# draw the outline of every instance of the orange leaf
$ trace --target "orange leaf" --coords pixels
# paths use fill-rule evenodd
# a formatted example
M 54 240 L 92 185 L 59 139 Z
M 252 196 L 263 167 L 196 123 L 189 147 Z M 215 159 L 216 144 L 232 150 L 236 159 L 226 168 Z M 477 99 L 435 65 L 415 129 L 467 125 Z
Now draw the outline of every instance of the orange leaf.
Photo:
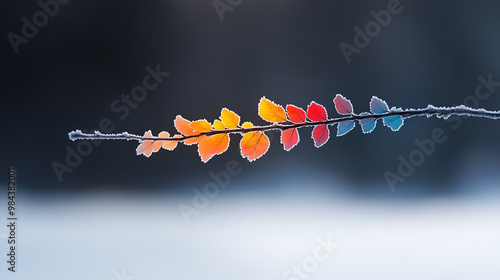
M 198 152 L 203 162 L 205 163 L 209 160 L 215 155 L 221 154 L 227 150 L 229 145 L 229 134 L 215 134 L 217 135 L 207 136 L 205 135 L 200 137 L 198 148 Z
M 182 134 L 186 136 L 190 136 L 195 134 L 194 130 L 190 127 L 191 122 L 183 118 L 182 116 L 178 115 L 177 115 L 174 121 L 174 125 L 177 130 Z
M 287 118 L 286 113 L 283 107 L 279 105 L 278 105 L 264 97 L 262 97 L 259 103 L 259 109 L 258 109 L 260 117 L 269 122 L 275 122 L 277 123 L 286 121 Z
M 166 149 L 170 151 L 174 150 L 177 146 L 178 145 L 178 141 L 163 141 L 161 146 L 165 149 Z M 159 138 L 169 138 L 170 136 L 171 135 L 167 132 L 162 132 L 159 134 Z M 177 134 L 172 137 L 174 138 L 178 138 L 183 137 L 179 134 Z
M 232 129 L 238 127 L 240 121 L 240 117 L 235 113 L 232 111 L 225 108 L 222 108 L 220 119 L 226 127 Z
M 249 161 L 253 161 L 259 158 L 266 153 L 269 148 L 270 144 L 269 138 L 265 134 L 261 132 L 249 132 L 244 134 L 241 140 L 240 145 L 241 153 L 242 157 L 246 157 Z
M 160 150 L 162 146 L 163 142 L 164 141 L 159 140 L 158 141 L 154 141 L 153 146 L 153 152 L 156 152 Z M 160 138 L 165 138 L 169 137 L 169 133 L 164 131 L 162 132 L 160 132 L 158 136 Z
M 162 132 L 160 132 L 158 136 L 158 138 L 170 138 L 170 134 L 168 132 L 164 131 Z
M 211 131 L 213 127 L 212 126 L 208 121 L 204 120 L 199 120 L 190 123 L 190 128 L 191 128 L 196 131 L 201 132 L 207 132 Z
M 223 130 L 227 127 L 219 120 L 215 120 L 213 124 L 213 127 L 218 130 Z
M 194 131 L 190 126 L 191 122 L 183 118 L 182 116 L 178 115 L 174 121 L 174 125 L 175 127 L 182 135 L 187 136 L 191 136 L 199 134 L 199 133 Z M 191 145 L 197 143 L 199 139 L 198 138 L 200 137 L 192 137 L 194 138 L 190 138 L 183 141 L 185 145 Z
M 154 141 L 152 140 L 141 140 L 139 145 L 136 149 L 136 154 L 138 155 L 142 154 L 147 157 L 151 157 L 149 156 L 153 153 L 154 145 L 153 146 Z M 145 133 L 143 137 L 148 138 L 152 138 L 153 136 L 151 130 L 150 130 L 146 132 Z
M 189 138 L 184 140 L 183 143 L 186 145 L 192 145 L 198 143 L 201 137 L 202 136 L 197 136 L 199 137 L 195 137 Z
M 283 131 L 282 130 L 281 137 L 281 142 L 284 146 L 285 151 L 289 151 L 298 144 L 299 140 L 299 134 L 297 129 L 295 128 L 290 128 Z

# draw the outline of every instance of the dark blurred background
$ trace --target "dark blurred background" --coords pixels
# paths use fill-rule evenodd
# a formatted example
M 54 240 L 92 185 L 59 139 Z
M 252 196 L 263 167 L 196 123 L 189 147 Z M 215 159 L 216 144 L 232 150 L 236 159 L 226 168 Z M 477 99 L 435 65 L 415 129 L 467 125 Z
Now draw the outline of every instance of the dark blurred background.
M 234 137 L 229 151 L 205 164 L 199 160 L 194 147 L 180 147 L 174 152 L 159 152 L 149 159 L 135 156 L 135 142 L 103 142 L 70 173 L 63 174 L 61 183 L 51 165 L 55 161 L 65 165 L 66 146 L 76 149 L 76 143 L 67 140 L 67 132 L 77 129 L 95 130 L 102 118 L 110 118 L 117 132 L 126 131 L 140 135 L 150 128 L 155 134 L 162 130 L 174 132 L 173 120 L 178 113 L 189 119 L 218 118 L 221 107 L 228 107 L 241 115 L 243 120 L 263 123 L 257 115 L 258 100 L 263 95 L 281 104 L 295 104 L 304 108 L 313 100 L 325 105 L 331 116 L 335 115 L 332 99 L 337 92 L 351 99 L 357 112 L 366 111 L 372 94 L 385 99 L 390 105 L 402 108 L 460 104 L 475 91 L 480 76 L 500 81 L 500 22 L 498 1 L 401 1 L 399 10 L 360 53 L 352 54 L 348 63 L 339 46 L 342 41 L 354 46 L 355 27 L 361 28 L 374 19 L 369 11 L 387 10 L 388 1 L 246 1 L 222 13 L 222 22 L 213 3 L 209 1 L 73 1 L 59 7 L 59 11 L 25 44 L 19 44 L 17 55 L 7 35 L 3 41 L 2 126 L 4 130 L 2 149 L 3 165 L 17 165 L 33 192 L 63 192 L 88 189 L 93 187 L 146 192 L 162 190 L 178 191 L 182 180 L 206 175 L 208 171 L 221 169 L 229 159 L 237 159 L 245 170 L 245 176 L 277 178 L 299 176 L 297 170 L 311 170 L 342 177 L 350 183 L 348 191 L 366 191 L 387 184 L 383 174 L 387 171 L 397 174 L 398 155 L 406 157 L 415 149 L 414 139 L 428 138 L 434 128 L 443 128 L 449 137 L 402 185 L 435 192 L 453 191 L 454 179 L 468 170 L 467 165 L 480 155 L 480 169 L 498 168 L 500 131 L 496 122 L 482 119 L 467 119 L 457 131 L 451 129 L 452 123 L 434 119 L 410 119 L 397 134 L 379 126 L 371 135 L 362 135 L 359 127 L 344 137 L 333 138 L 318 151 L 313 145 L 308 128 L 301 131 L 302 142 L 289 153 L 283 151 L 276 133 L 267 155 L 254 163 L 248 163 L 238 155 L 238 137 Z M 111 111 L 111 103 L 142 83 L 147 65 L 171 74 L 122 120 L 121 113 Z M 33 15 L 42 8 L 34 1 L 7 1 L 2 4 L 2 34 L 22 34 L 22 16 L 33 22 Z M 500 110 L 500 87 L 486 100 L 480 100 L 479 107 Z M 484 176 L 497 176 L 490 170 Z
M 23 236 L 24 280 L 51 274 L 52 279 L 81 279 L 71 274 L 78 270 L 82 279 L 110 279 L 123 265 L 140 279 L 161 279 L 163 266 L 171 270 L 170 279 L 235 279 L 245 279 L 240 272 L 256 260 L 254 271 L 243 274 L 252 279 L 277 279 L 290 265 L 301 261 L 314 247 L 314 238 L 328 233 L 338 237 L 344 249 L 318 279 L 401 279 L 444 279 L 446 272 L 464 279 L 480 279 L 500 273 L 494 260 L 498 258 L 498 204 L 500 181 L 500 121 L 472 118 L 449 119 L 422 118 L 408 119 L 398 133 L 379 124 L 373 133 L 363 136 L 359 126 L 343 137 L 333 137 L 321 149 L 314 148 L 310 128 L 300 129 L 301 143 L 289 152 L 284 151 L 277 132 L 271 134 L 271 148 L 265 156 L 251 163 L 239 156 L 239 136 L 233 135 L 229 150 L 203 165 L 194 146 L 180 145 L 174 152 L 161 151 L 148 158 L 135 155 L 136 142 L 103 141 L 73 166 L 68 166 L 66 156 L 79 145 L 67 138 L 71 130 L 95 131 L 103 120 L 110 122 L 116 132 L 143 134 L 146 130 L 175 132 L 172 121 L 179 114 L 190 120 L 219 118 L 221 108 L 227 107 L 254 124 L 265 124 L 256 113 L 259 100 L 263 95 L 281 105 L 292 104 L 305 108 L 313 100 L 326 106 L 331 117 L 336 115 L 332 100 L 338 92 L 351 100 L 357 113 L 368 111 L 370 99 L 374 94 L 396 107 L 413 108 L 462 104 L 500 111 L 500 1 L 474 1 L 317 1 L 277 0 L 91 1 L 7 1 L 0 3 L 2 62 L 1 156 L 3 169 L 15 165 L 18 175 L 20 212 L 24 220 Z M 219 173 L 234 161 L 241 171 L 202 214 L 192 216 L 194 225 L 187 226 L 179 205 L 192 202 L 193 192 L 214 181 L 209 172 Z M 112 104 L 123 106 L 122 95 L 130 95 L 133 88 L 142 84 L 148 67 L 170 73 L 134 108 L 117 112 Z M 363 30 L 381 10 L 397 10 L 367 43 L 346 59 L 339 45 L 344 42 L 355 47 L 356 26 Z M 419 149 L 414 140 L 430 139 L 434 130 L 444 131 L 445 139 L 409 174 L 402 175 L 397 168 Z M 57 276 L 52 275 L 51 260 L 64 268 Z M 75 252 L 88 269 L 72 266 Z M 53 16 L 44 17 L 42 3 L 50 3 Z M 42 25 L 36 32 L 23 26 L 36 20 Z M 452 204 L 432 202 L 455 198 Z M 474 204 L 477 196 L 490 200 Z M 223 265 L 233 270 L 212 270 Z M 487 88 L 484 80 L 495 81 Z

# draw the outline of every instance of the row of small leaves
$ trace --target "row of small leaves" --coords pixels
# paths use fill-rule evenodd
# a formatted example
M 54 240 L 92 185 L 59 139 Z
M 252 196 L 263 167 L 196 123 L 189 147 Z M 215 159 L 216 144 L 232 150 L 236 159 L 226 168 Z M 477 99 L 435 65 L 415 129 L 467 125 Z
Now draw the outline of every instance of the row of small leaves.
M 354 113 L 352 103 L 342 95 L 338 94 L 333 100 L 337 113 L 344 117 L 351 116 L 341 121 L 329 120 L 325 107 L 313 101 L 308 106 L 306 110 L 294 105 L 287 105 L 285 108 L 264 97 L 260 100 L 258 107 L 258 114 L 264 120 L 272 124 L 266 127 L 256 127 L 250 122 L 245 122 L 240 125 L 240 116 L 228 109 L 223 108 L 220 117 L 211 123 L 205 119 L 190 121 L 179 115 L 174 119 L 174 125 L 178 133 L 171 137 L 169 133 L 164 131 L 158 134 L 159 140 L 150 140 L 155 138 L 150 130 L 145 133 L 143 138 L 149 140 L 141 140 L 136 150 L 138 155 L 142 154 L 147 157 L 163 148 L 170 151 L 174 150 L 179 142 L 189 145 L 197 144 L 199 156 L 203 162 L 208 162 L 213 156 L 224 153 L 228 148 L 230 141 L 230 134 L 239 133 L 243 135 L 240 142 L 240 151 L 243 158 L 253 161 L 264 155 L 270 147 L 270 140 L 264 131 L 274 129 L 281 129 L 281 142 L 285 150 L 289 151 L 299 143 L 300 139 L 298 128 L 305 126 L 313 126 L 312 137 L 315 146 L 319 148 L 329 140 L 330 136 L 329 125 L 337 124 L 337 136 L 343 136 L 353 129 L 357 120 L 361 126 L 363 133 L 369 133 L 374 130 L 378 119 L 382 118 L 384 124 L 396 132 L 403 125 L 404 119 L 400 114 L 389 115 L 384 117 L 378 115 L 402 111 L 397 108 L 389 108 L 386 102 L 374 96 L 370 102 L 370 112 L 364 112 L 358 115 Z

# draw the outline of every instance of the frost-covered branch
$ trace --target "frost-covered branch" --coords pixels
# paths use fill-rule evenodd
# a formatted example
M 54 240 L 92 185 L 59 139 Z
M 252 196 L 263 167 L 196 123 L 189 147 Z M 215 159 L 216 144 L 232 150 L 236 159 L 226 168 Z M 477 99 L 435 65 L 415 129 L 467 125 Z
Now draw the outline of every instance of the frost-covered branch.
M 316 147 L 320 147 L 327 142 L 330 136 L 329 126 L 337 125 L 337 136 L 345 135 L 355 127 L 357 121 L 361 126 L 363 133 L 371 133 L 375 128 L 378 120 L 382 119 L 384 125 L 397 132 L 404 123 L 405 119 L 422 116 L 447 119 L 451 116 L 467 116 L 492 119 L 500 119 L 500 111 L 490 111 L 483 109 L 475 109 L 461 105 L 452 107 L 437 107 L 430 105 L 421 109 L 403 109 L 394 107 L 389 108 L 386 102 L 376 97 L 372 97 L 370 104 L 370 111 L 358 114 L 354 113 L 351 102 L 338 93 L 334 100 L 336 111 L 342 116 L 335 118 L 328 118 L 326 108 L 312 101 L 306 111 L 294 105 L 287 105 L 286 109 L 263 97 L 259 104 L 259 116 L 270 124 L 257 127 L 247 121 L 240 125 L 240 118 L 237 114 L 226 108 L 222 109 L 220 118 L 211 123 L 206 120 L 188 121 L 180 116 L 176 117 L 174 124 L 179 134 L 172 136 L 167 132 L 162 132 L 157 136 L 153 136 L 150 130 L 142 136 L 136 135 L 126 132 L 115 134 L 104 134 L 98 131 L 88 134 L 78 130 L 69 133 L 69 139 L 74 140 L 135 140 L 141 143 L 137 149 L 137 153 L 148 156 L 162 148 L 173 150 L 179 141 L 187 145 L 198 144 L 200 156 L 204 162 L 208 161 L 211 157 L 227 150 L 230 134 L 242 134 L 243 138 L 240 144 L 242 155 L 252 161 L 263 155 L 269 147 L 269 140 L 265 134 L 268 130 L 281 130 L 281 142 L 287 152 L 299 142 L 298 129 L 304 127 L 314 127 L 312 135 Z

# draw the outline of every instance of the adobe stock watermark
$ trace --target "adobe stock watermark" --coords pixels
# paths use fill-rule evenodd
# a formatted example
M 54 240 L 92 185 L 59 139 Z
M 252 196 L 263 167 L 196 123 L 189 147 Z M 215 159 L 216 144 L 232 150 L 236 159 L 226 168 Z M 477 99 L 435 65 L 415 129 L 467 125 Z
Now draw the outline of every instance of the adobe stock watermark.
M 208 175 L 211 177 L 211 181 L 204 186 L 202 190 L 195 188 L 192 189 L 194 194 L 192 201 L 190 205 L 183 203 L 178 204 L 178 208 L 186 224 L 190 224 L 192 215 L 200 215 L 202 210 L 209 206 L 211 200 L 217 197 L 222 189 L 226 188 L 229 184 L 232 176 L 236 176 L 240 174 L 243 169 L 236 160 L 230 160 L 226 165 L 224 170 L 215 173 L 211 171 Z
M 229 12 L 233 12 L 235 8 L 241 4 L 242 4 L 243 0 L 214 0 L 212 3 L 213 6 L 221 22 L 223 22 L 225 18 L 224 17 L 224 13 Z
M 19 46 L 22 44 L 28 44 L 30 39 L 33 39 L 38 33 L 41 28 L 45 27 L 48 23 L 50 18 L 54 18 L 58 14 L 60 9 L 60 5 L 65 5 L 71 1 L 69 0 L 49 0 L 45 1 L 41 0 L 37 2 L 40 8 L 40 9 L 32 15 L 31 19 L 24 17 L 21 18 L 22 25 L 20 35 L 13 32 L 8 32 L 7 37 L 16 55 L 19 53 Z
M 282 280 L 293 280 L 308 279 L 318 268 L 320 263 L 324 262 L 330 258 L 333 254 L 335 250 L 340 247 L 339 243 L 333 241 L 331 236 L 327 236 L 326 240 L 318 237 L 316 240 L 317 244 L 313 251 L 311 256 L 304 258 L 299 264 L 293 265 L 287 270 L 283 273 Z
M 355 32 L 353 39 L 353 44 L 350 44 L 343 41 L 339 45 L 340 49 L 348 64 L 352 62 L 351 56 L 354 54 L 360 54 L 362 50 L 367 47 L 370 43 L 372 39 L 380 35 L 382 28 L 386 28 L 391 22 L 393 16 L 399 14 L 403 11 L 404 7 L 399 0 L 389 0 L 387 4 L 387 9 L 383 9 L 377 12 L 371 9 L 370 14 L 373 18 L 373 20 L 367 22 L 365 25 L 363 31 L 360 27 L 356 26 L 353 28 Z
M 415 148 L 405 156 L 401 155 L 398 155 L 398 164 L 397 168 L 394 172 L 390 171 L 385 171 L 383 175 L 392 192 L 394 192 L 396 184 L 402 183 L 415 172 L 416 168 L 422 165 L 426 159 L 432 156 L 437 150 L 438 145 L 443 143 L 448 140 L 449 137 L 444 128 L 438 127 L 432 130 L 429 137 L 421 140 L 417 139 L 414 140 Z M 494 93 L 500 86 L 500 82 L 493 81 L 493 75 L 489 74 L 486 78 L 481 75 L 477 78 L 479 82 L 476 86 L 474 94 L 468 96 L 464 99 L 462 104 L 472 108 L 479 108 L 481 101 L 485 101 L 490 98 L 492 93 Z M 468 116 L 453 116 L 445 120 L 445 122 L 451 124 L 451 130 L 454 131 L 458 130 L 462 126 L 463 120 Z
M 121 94 L 120 98 L 113 100 L 110 104 L 110 110 L 119 120 L 123 121 L 129 116 L 132 109 L 136 109 L 140 103 L 144 101 L 152 91 L 156 89 L 170 74 L 169 72 L 162 72 L 158 63 L 155 68 L 148 66 L 144 67 L 147 73 L 143 78 L 141 84 L 136 86 L 131 89 L 130 94 Z M 83 140 L 71 144 L 65 147 L 66 153 L 65 159 L 62 163 L 58 161 L 52 161 L 51 166 L 59 182 L 64 180 L 63 176 L 67 173 L 71 173 L 82 163 L 84 158 L 90 155 L 95 147 L 99 146 L 102 140 L 95 141 Z M 98 130 L 103 133 L 111 133 L 115 132 L 116 126 L 111 118 L 105 117 L 98 122 Z

